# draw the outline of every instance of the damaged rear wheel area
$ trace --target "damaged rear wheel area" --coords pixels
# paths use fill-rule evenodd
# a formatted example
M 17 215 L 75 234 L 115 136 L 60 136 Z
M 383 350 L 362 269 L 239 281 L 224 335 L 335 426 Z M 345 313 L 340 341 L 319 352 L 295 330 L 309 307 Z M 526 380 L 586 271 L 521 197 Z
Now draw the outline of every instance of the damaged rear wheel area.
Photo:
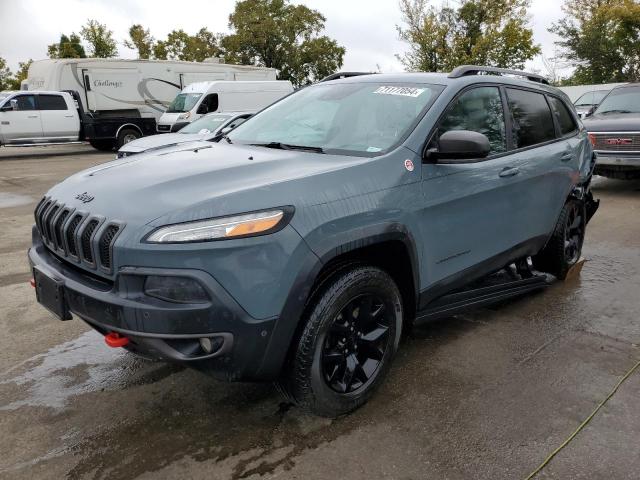
M 545 247 L 536 255 L 532 259 L 533 265 L 536 270 L 552 274 L 561 280 L 565 279 L 569 271 L 580 259 L 587 225 L 599 207 L 599 200 L 595 200 L 592 193 L 588 188 L 588 182 L 584 187 L 577 190 L 567 201 L 562 209 L 553 232 Z

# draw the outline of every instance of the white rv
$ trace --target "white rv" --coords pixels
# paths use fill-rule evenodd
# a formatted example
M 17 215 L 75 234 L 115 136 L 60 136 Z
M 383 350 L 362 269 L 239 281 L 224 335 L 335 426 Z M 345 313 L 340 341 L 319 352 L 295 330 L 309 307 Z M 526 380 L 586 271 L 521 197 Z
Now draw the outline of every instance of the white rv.
M 216 112 L 239 111 L 258 111 L 292 92 L 293 88 L 291 82 L 287 81 L 214 81 L 192 83 L 182 90 L 160 118 L 157 125 L 158 132 L 162 133 L 176 131 L 205 114 Z
M 156 132 L 156 121 L 185 86 L 195 82 L 222 80 L 228 81 L 245 80 L 276 80 L 276 70 L 270 68 L 224 64 L 217 61 L 197 62 L 83 58 L 79 59 L 51 59 L 34 61 L 29 68 L 27 82 L 29 90 L 48 91 L 70 91 L 77 102 L 84 128 L 83 136 L 95 147 L 101 149 L 110 149 L 118 145 L 118 137 L 124 130 L 128 130 L 128 138 L 134 134 L 139 137 Z

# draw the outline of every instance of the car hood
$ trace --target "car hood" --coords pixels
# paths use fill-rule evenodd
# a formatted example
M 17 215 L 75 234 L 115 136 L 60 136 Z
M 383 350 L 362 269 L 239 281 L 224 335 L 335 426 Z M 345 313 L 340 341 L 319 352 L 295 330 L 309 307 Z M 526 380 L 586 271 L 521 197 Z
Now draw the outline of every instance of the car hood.
M 611 132 L 640 131 L 640 113 L 629 113 L 627 114 L 614 114 L 596 115 L 583 119 L 583 123 L 588 132 Z
M 196 133 L 192 134 L 178 133 L 167 133 L 143 137 L 132 141 L 122 146 L 119 151 L 121 152 L 134 153 L 139 153 L 151 149 L 162 148 L 168 146 L 189 142 L 201 140 L 212 135 L 210 133 L 202 134 Z
M 278 150 L 258 147 L 201 142 L 175 150 L 141 154 L 107 163 L 75 174 L 51 189 L 47 195 L 69 206 L 114 220 L 153 226 L 196 220 L 286 205 L 302 206 L 329 202 L 415 180 L 417 172 L 410 173 L 399 163 L 394 175 L 390 175 L 387 168 L 370 158 L 331 155 L 307 152 Z M 94 197 L 86 204 L 76 197 L 83 199 Z

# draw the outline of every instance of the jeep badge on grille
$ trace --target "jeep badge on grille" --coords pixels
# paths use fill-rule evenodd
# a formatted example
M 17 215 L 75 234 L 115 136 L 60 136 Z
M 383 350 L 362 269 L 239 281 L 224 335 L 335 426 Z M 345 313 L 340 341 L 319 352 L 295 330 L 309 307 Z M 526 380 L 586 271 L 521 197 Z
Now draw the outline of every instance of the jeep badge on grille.
M 78 200 L 79 200 L 84 203 L 88 203 L 92 201 L 94 198 L 95 197 L 90 195 L 86 192 L 84 192 L 74 197 Z

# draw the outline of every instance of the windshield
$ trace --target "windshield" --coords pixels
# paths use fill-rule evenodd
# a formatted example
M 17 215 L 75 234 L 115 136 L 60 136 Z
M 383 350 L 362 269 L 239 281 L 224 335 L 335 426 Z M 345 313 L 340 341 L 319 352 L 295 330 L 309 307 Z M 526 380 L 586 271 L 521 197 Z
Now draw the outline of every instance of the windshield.
M 590 106 L 599 104 L 602 99 L 608 94 L 608 90 L 600 90 L 588 92 L 579 97 L 574 103 L 575 106 Z
M 171 113 L 186 112 L 191 110 L 195 105 L 202 94 L 200 93 L 179 93 L 170 105 L 166 111 L 167 113 Z
M 193 133 L 206 134 L 213 133 L 232 117 L 228 115 L 207 115 L 187 125 L 178 131 L 181 133 L 189 134 Z
M 284 148 L 304 147 L 325 153 L 348 154 L 367 156 L 379 155 L 397 145 L 413 128 L 444 87 L 438 85 L 398 83 L 360 83 L 341 82 L 332 84 L 318 84 L 304 88 L 269 107 L 237 128 L 227 136 L 235 143 L 250 144 Z
M 621 113 L 640 113 L 640 86 L 630 87 L 617 88 L 611 91 L 597 108 L 594 114 Z

